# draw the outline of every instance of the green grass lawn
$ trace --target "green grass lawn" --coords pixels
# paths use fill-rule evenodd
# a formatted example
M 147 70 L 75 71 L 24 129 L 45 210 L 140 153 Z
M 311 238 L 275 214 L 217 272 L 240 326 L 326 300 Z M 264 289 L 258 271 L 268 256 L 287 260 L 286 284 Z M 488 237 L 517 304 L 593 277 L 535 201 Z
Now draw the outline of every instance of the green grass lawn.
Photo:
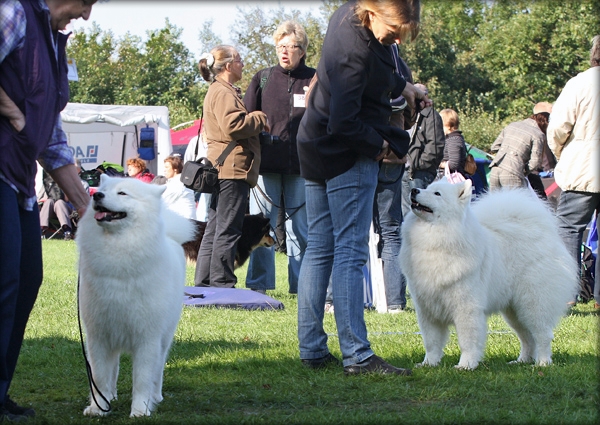
M 300 364 L 297 343 L 297 304 L 295 296 L 287 294 L 285 255 L 277 254 L 277 289 L 268 294 L 286 304 L 283 311 L 252 311 L 185 307 L 165 370 L 163 400 L 151 418 L 130 419 L 131 387 L 131 363 L 129 355 L 122 358 L 118 385 L 119 399 L 113 403 L 113 412 L 106 418 L 89 418 L 82 415 L 89 393 L 79 337 L 76 306 L 76 248 L 74 242 L 44 240 L 45 278 L 29 326 L 10 394 L 18 402 L 35 408 L 38 416 L 29 424 L 123 424 L 130 423 L 167 424 L 460 424 L 598 424 L 598 314 L 591 303 L 577 306 L 559 323 L 553 343 L 554 365 L 544 368 L 527 365 L 507 365 L 519 355 L 518 339 L 499 315 L 489 319 L 489 334 L 484 360 L 476 371 L 458 371 L 453 366 L 458 362 L 459 349 L 453 332 L 440 367 L 415 369 L 412 377 L 378 376 L 344 377 L 341 367 L 319 371 L 308 370 Z M 405 314 L 389 315 L 370 311 L 365 314 L 371 343 L 375 352 L 393 364 L 402 367 L 412 367 L 423 359 L 424 351 L 414 311 L 409 300 L 409 309 Z M 326 315 L 325 324 L 333 354 L 340 356 L 333 315 Z M 239 287 L 244 287 L 245 267 L 238 270 Z M 188 268 L 187 285 L 193 285 L 194 268 Z

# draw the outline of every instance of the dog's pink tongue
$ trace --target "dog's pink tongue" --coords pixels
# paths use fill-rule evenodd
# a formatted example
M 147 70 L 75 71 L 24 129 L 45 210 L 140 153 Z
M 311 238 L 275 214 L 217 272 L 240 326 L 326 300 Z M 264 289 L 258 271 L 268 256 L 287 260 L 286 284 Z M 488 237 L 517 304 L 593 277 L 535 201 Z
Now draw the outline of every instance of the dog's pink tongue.
M 96 212 L 94 216 L 95 219 L 97 220 L 101 220 L 105 219 L 105 217 L 109 214 L 105 212 Z

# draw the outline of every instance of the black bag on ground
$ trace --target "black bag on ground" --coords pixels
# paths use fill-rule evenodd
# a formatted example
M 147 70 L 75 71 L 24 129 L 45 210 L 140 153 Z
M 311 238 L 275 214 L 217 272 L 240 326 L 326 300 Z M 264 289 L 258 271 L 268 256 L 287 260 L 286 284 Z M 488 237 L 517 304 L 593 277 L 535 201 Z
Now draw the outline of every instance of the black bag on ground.
M 203 157 L 195 161 L 189 161 L 184 164 L 180 179 L 185 186 L 190 189 L 200 193 L 213 193 L 218 180 L 218 171 L 208 159 Z

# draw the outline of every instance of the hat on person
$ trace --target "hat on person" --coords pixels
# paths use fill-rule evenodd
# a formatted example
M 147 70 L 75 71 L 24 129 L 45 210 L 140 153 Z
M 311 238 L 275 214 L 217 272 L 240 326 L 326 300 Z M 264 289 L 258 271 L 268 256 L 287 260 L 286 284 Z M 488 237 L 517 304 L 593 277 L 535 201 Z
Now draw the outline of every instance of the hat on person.
M 533 114 L 545 113 L 549 113 L 549 115 L 552 111 L 552 104 L 548 102 L 539 102 L 534 106 L 533 110 Z

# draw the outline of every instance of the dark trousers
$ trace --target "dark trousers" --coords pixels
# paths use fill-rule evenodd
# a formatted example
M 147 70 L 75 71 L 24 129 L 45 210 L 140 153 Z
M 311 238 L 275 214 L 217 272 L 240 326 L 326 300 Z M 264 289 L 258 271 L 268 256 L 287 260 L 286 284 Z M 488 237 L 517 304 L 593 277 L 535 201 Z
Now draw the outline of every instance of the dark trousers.
M 238 241 L 242 233 L 243 220 L 248 206 L 249 187 L 248 183 L 242 180 L 219 180 L 219 191 L 213 195 L 209 212 L 207 225 L 198 254 L 195 275 L 195 285 L 233 288 L 238 281 L 234 273 L 235 255 Z
M 18 205 L 17 193 L 0 179 L 0 406 L 4 403 L 16 366 L 28 319 L 35 302 L 43 276 L 39 213 L 37 209 L 26 211 Z

